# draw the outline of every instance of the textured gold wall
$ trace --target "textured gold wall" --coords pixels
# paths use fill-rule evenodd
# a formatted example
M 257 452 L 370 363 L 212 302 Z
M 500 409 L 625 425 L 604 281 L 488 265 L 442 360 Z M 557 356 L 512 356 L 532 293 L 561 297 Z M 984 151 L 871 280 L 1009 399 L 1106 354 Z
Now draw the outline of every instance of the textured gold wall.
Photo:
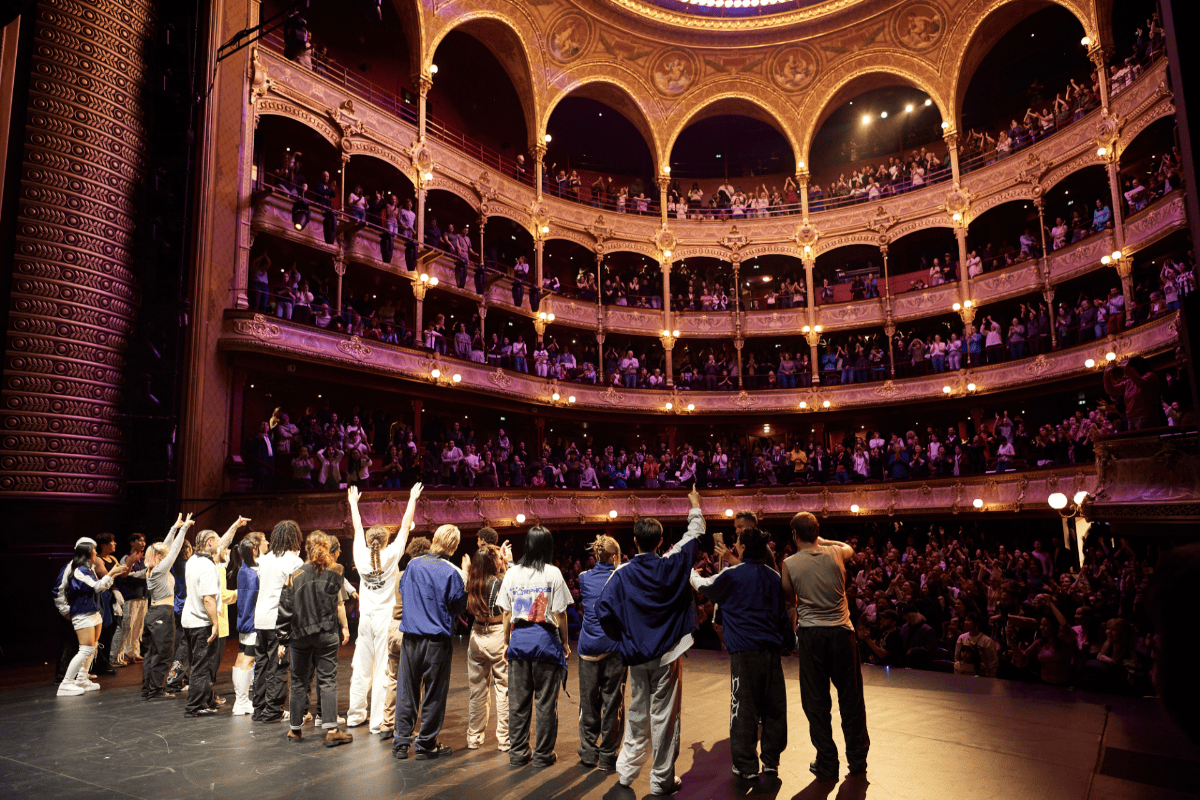
M 40 0 L 34 17 L 35 33 L 5 356 L 6 362 L 0 405 L 0 497 L 65 497 L 116 502 L 122 492 L 124 444 L 116 419 L 122 399 L 127 348 L 133 331 L 139 296 L 134 268 L 134 200 L 144 180 L 145 131 L 142 106 L 151 6 L 132 0 Z

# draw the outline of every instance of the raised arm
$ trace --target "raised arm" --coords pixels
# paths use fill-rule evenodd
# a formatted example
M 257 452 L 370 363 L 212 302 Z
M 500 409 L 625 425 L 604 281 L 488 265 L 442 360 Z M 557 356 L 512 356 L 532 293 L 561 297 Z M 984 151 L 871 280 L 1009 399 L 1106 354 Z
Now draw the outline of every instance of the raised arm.
M 168 553 L 163 557 L 155 568 L 161 570 L 168 571 L 172 568 L 186 538 L 187 532 L 195 523 L 190 512 L 181 520 L 177 520 L 176 525 L 171 529 L 174 533 L 174 539 L 168 534 L 169 545 Z
M 218 552 L 227 550 L 230 546 L 237 531 L 248 523 L 251 519 L 240 516 L 231 525 L 224 535 L 220 538 Z
M 418 500 L 423 489 L 423 484 L 417 482 L 410 491 L 410 496 L 396 538 L 389 547 L 401 551 L 406 547 L 408 537 L 413 526 Z
M 360 572 L 366 571 L 370 561 L 369 554 L 365 541 L 365 534 L 362 524 L 358 504 L 360 493 L 357 486 L 351 486 L 348 490 L 348 500 L 354 532 L 352 550 L 355 566 Z
M 664 557 L 669 557 L 681 552 L 683 547 L 690 542 L 696 539 L 705 532 L 706 526 L 700 504 L 700 496 L 694 483 L 691 491 L 687 496 L 691 505 L 688 515 L 688 528 L 683 537 L 664 554 Z
M 816 543 L 820 546 L 831 546 L 837 549 L 842 558 L 843 562 L 847 562 L 854 556 L 854 549 L 849 545 L 838 541 L 825 539 L 819 536 Z

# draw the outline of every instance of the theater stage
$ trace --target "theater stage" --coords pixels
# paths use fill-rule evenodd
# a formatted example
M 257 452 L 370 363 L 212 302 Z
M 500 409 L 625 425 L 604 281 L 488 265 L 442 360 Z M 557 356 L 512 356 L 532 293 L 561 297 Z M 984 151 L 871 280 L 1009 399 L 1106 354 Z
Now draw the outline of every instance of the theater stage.
M 682 747 L 676 770 L 683 780 L 682 798 L 725 798 L 754 793 L 788 798 L 871 798 L 875 800 L 1042 800 L 1175 800 L 1200 794 L 1200 755 L 1183 741 L 1154 701 L 1113 698 L 1016 683 L 910 671 L 867 668 L 864 675 L 871 746 L 868 779 L 844 779 L 837 785 L 815 784 L 806 767 L 814 755 L 800 707 L 795 662 L 787 663 L 790 741 L 776 786 L 749 786 L 731 776 L 728 734 L 728 659 L 723 654 L 693 650 L 685 660 Z M 522 798 L 622 800 L 650 795 L 646 770 L 630 791 L 620 787 L 614 774 L 582 769 L 577 760 L 577 679 L 569 679 L 572 697 L 560 696 L 559 762 L 549 769 L 511 768 L 491 737 L 481 750 L 465 750 L 466 690 L 465 645 L 458 644 L 443 742 L 455 748 L 453 757 L 433 762 L 395 761 L 387 743 L 357 727 L 353 744 L 326 750 L 315 736 L 300 745 L 286 741 L 284 725 L 260 725 L 245 717 L 183 718 L 182 700 L 145 703 L 139 697 L 140 668 L 126 668 L 87 696 L 57 698 L 46 671 L 8 670 L 0 676 L 0 798 L 256 798 L 387 798 L 496 800 Z M 347 706 L 351 648 L 342 648 L 339 672 L 341 707 Z M 228 671 L 236 651 L 229 646 L 218 687 L 233 703 Z

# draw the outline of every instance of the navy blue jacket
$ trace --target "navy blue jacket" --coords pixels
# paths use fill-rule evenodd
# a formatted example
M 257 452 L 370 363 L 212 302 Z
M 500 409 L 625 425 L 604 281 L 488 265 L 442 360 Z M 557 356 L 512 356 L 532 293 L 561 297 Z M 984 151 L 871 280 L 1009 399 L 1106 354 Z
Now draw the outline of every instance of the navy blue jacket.
M 460 572 L 447 558 L 433 553 L 428 553 L 411 561 L 400 578 L 399 587 L 403 605 L 403 613 L 400 628 L 404 634 L 451 636 L 454 616 L 465 610 L 467 597 L 464 581 Z
M 239 633 L 255 633 L 254 616 L 256 602 L 259 591 L 259 577 L 256 569 L 243 565 L 239 569 L 237 580 L 237 615 L 236 626 Z
M 689 580 L 698 549 L 697 537 L 705 530 L 703 514 L 698 508 L 689 511 L 689 524 L 687 532 L 678 544 L 661 557 L 655 553 L 641 553 L 619 568 L 603 589 L 596 610 L 597 618 L 608 637 L 617 642 L 625 664 L 633 666 L 652 661 L 666 654 L 683 638 L 690 635 L 696 625 L 696 612 Z
M 580 574 L 578 580 L 583 610 L 582 628 L 579 635 L 577 647 L 579 654 L 583 656 L 600 656 L 615 652 L 619 646 L 605 634 L 597 617 L 596 606 L 604 587 L 615 572 L 615 565 L 601 562 L 591 569 Z
M 693 585 L 703 595 L 719 605 L 721 612 L 725 647 L 729 653 L 759 650 L 777 651 L 791 648 L 790 623 L 783 598 L 780 574 L 769 566 L 751 561 L 745 561 L 707 578 L 694 577 Z

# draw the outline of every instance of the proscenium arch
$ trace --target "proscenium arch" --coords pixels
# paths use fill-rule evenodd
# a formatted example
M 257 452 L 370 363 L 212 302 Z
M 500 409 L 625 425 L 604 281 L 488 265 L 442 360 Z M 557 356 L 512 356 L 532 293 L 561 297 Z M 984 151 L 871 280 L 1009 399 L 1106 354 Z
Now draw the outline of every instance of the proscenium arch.
M 457 30 L 474 38 L 487 48 L 504 68 L 520 100 L 527 131 L 531 137 L 538 128 L 537 123 L 541 116 L 539 108 L 539 93 L 534 89 L 535 60 L 538 66 L 538 73 L 543 72 L 540 59 L 532 55 L 528 42 L 537 40 L 537 32 L 531 29 L 523 33 L 511 18 L 488 10 L 473 10 L 455 19 L 432 38 L 427 47 L 426 63 L 422 65 L 422 71 L 433 61 L 438 48 L 448 34 Z M 522 69 L 518 70 L 510 62 L 500 44 L 506 39 L 513 45 Z M 436 75 L 432 80 L 436 90 Z
M 652 156 L 656 160 L 655 167 L 657 171 L 661 164 L 659 154 L 661 150 L 659 138 L 654 126 L 651 122 L 652 114 L 638 98 L 652 96 L 648 86 L 630 76 L 620 75 L 616 69 L 612 75 L 591 75 L 574 79 L 568 73 L 561 78 L 567 82 L 562 88 L 560 93 L 546 103 L 535 136 L 536 141 L 543 139 L 554 111 L 561 101 L 569 97 L 587 98 L 607 105 L 631 123 L 641 134 Z M 622 80 L 626 77 L 632 80 Z
M 948 50 L 946 58 L 958 58 L 958 64 L 942 64 L 943 69 L 952 75 L 950 95 L 953 101 L 953 114 L 943 116 L 958 129 L 966 92 L 977 69 L 996 44 L 1014 27 L 1036 12 L 1057 5 L 1069 11 L 1081 25 L 1086 35 L 1093 37 L 1100 36 L 1086 9 L 1067 0 L 978 0 L 956 15 L 956 25 L 948 34 L 949 38 L 967 42 L 962 51 Z
M 692 124 L 710 117 L 725 115 L 746 116 L 766 123 L 782 135 L 792 150 L 793 158 L 798 166 L 800 159 L 800 142 L 794 134 L 794 126 L 788 123 L 795 118 L 795 111 L 782 101 L 774 102 L 763 96 L 763 86 L 737 81 L 730 84 L 714 84 L 723 87 L 720 91 L 689 110 L 670 128 L 662 143 L 664 148 L 658 155 L 658 165 L 668 165 L 675 145 L 681 133 Z
M 887 63 L 879 63 L 879 52 L 866 52 L 837 63 L 837 68 L 820 77 L 799 112 L 798 119 L 803 121 L 799 136 L 801 145 L 797 161 L 807 166 L 813 140 L 823 124 L 840 105 L 867 91 L 892 86 L 909 86 L 927 94 L 938 108 L 943 121 L 951 121 L 950 107 L 944 95 L 937 88 L 941 82 L 937 73 L 926 63 L 909 56 L 901 56 L 889 52 Z

